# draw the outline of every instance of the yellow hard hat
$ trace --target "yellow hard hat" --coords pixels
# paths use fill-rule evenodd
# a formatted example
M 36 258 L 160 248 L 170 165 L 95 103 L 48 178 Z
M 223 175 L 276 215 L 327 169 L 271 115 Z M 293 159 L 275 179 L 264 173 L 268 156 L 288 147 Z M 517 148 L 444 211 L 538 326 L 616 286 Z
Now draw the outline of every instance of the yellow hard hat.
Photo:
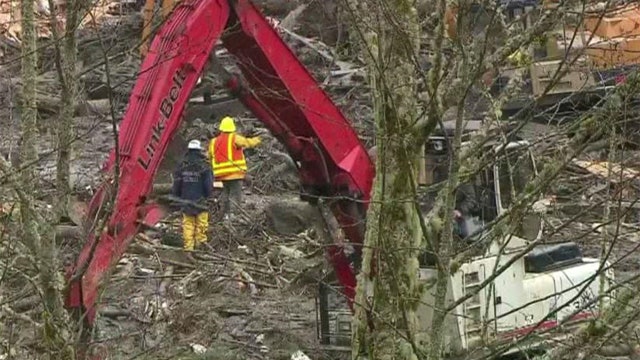
M 233 117 L 227 116 L 222 119 L 220 124 L 219 129 L 222 132 L 234 132 L 237 130 L 236 129 Z
M 529 60 L 530 60 L 528 55 L 521 50 L 519 49 L 515 51 L 515 52 L 508 56 L 508 60 L 511 64 L 511 65 L 520 67 L 528 65 Z

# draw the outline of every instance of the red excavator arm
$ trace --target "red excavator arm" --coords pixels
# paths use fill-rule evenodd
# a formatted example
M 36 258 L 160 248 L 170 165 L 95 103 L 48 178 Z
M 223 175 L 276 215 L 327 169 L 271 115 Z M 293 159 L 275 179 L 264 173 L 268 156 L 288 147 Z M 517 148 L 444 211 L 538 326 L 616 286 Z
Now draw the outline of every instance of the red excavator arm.
M 68 307 L 85 313 L 88 325 L 93 324 L 99 287 L 111 268 L 120 258 L 143 223 L 153 223 L 159 220 L 159 214 L 146 199 L 159 164 L 181 121 L 181 115 L 198 78 L 219 40 L 235 58 L 244 78 L 228 78 L 227 85 L 249 110 L 253 112 L 286 147 L 299 168 L 304 198 L 309 201 L 322 197 L 334 198 L 332 209 L 347 237 L 359 253 L 364 231 L 364 217 L 374 175 L 374 168 L 365 148 L 348 121 L 257 8 L 249 0 L 185 0 L 178 5 L 154 39 L 144 61 L 120 127 L 117 150 L 112 151 L 104 169 L 108 178 L 91 201 L 89 208 L 89 222 L 95 225 L 99 213 L 104 211 L 108 219 L 99 236 L 90 236 L 80 254 L 75 267 L 69 273 Z M 329 249 L 328 254 L 350 303 L 353 299 L 356 281 L 355 274 L 340 245 L 334 243 Z M 119 176 L 113 177 L 117 156 L 119 160 Z M 115 194 L 115 202 L 108 206 L 110 194 Z

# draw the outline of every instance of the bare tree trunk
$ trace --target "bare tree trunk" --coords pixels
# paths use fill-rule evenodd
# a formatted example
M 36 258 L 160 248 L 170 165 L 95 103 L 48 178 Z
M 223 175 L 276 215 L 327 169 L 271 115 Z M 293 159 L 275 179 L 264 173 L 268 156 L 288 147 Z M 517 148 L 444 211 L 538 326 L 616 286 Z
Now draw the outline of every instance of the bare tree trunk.
M 26 164 L 33 164 L 24 169 L 21 175 L 21 181 L 25 189 L 36 189 L 37 177 L 35 164 L 38 159 L 36 140 L 38 135 L 37 122 L 36 88 L 37 76 L 37 55 L 36 32 L 33 1 L 23 1 L 21 3 L 22 19 L 21 23 L 23 40 L 22 53 L 22 65 L 23 95 L 21 105 L 21 163 Z M 39 250 L 39 232 L 36 220 L 32 208 L 31 199 L 26 199 L 26 203 L 21 204 L 22 223 L 25 241 L 35 256 Z
M 44 346 L 48 349 L 48 356 L 52 359 L 73 359 L 73 351 L 66 340 L 69 336 L 66 330 L 67 323 L 60 290 L 64 285 L 59 270 L 54 228 L 49 224 L 50 219 L 46 219 L 46 215 L 38 216 L 35 207 L 32 194 L 33 189 L 37 189 L 37 174 L 35 164 L 38 160 L 37 143 L 37 42 L 36 25 L 33 0 L 23 1 L 21 5 L 22 19 L 22 104 L 21 119 L 22 129 L 21 160 L 24 165 L 29 165 L 23 171 L 21 178 L 20 203 L 23 231 L 23 240 L 30 249 L 35 260 L 34 264 L 38 271 L 44 310 L 42 314 L 42 338 Z
M 56 65 L 62 89 L 61 97 L 62 105 L 59 119 L 57 123 L 57 140 L 58 145 L 56 173 L 57 198 L 56 205 L 56 216 L 64 216 L 69 206 L 69 200 L 71 191 L 70 174 L 70 164 L 72 151 L 73 131 L 73 119 L 77 93 L 76 60 L 77 47 L 76 42 L 76 30 L 78 22 L 78 15 L 79 3 L 75 0 L 66 0 L 66 20 L 62 50 L 56 44 Z M 53 33 L 57 35 L 57 28 Z
M 414 134 L 413 127 L 417 114 L 417 85 L 413 60 L 418 52 L 420 31 L 416 11 L 412 2 L 402 1 L 386 4 L 376 1 L 353 1 L 350 5 L 352 13 L 357 16 L 356 30 L 364 40 L 364 54 L 368 61 L 374 103 L 377 137 L 376 175 L 367 224 L 367 231 L 363 252 L 363 266 L 358 278 L 353 349 L 353 358 L 358 359 L 362 356 L 372 359 L 416 359 L 416 318 L 415 313 L 420 297 L 417 275 L 419 267 L 418 256 L 422 240 L 419 211 L 415 207 L 418 152 L 415 145 L 418 137 Z M 377 28 L 365 28 L 370 25 Z

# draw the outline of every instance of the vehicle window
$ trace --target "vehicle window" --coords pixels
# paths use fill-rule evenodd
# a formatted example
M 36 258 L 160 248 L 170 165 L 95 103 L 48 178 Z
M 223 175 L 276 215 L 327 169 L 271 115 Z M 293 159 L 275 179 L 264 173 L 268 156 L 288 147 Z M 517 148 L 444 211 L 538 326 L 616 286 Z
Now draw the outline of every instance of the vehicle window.
M 498 164 L 501 201 L 502 208 L 506 209 L 510 207 L 517 196 L 524 191 L 525 187 L 528 182 L 534 175 L 532 162 L 529 154 L 523 151 L 518 151 L 508 150 L 508 153 L 500 158 Z
M 527 185 L 534 177 L 534 166 L 531 157 L 529 153 L 521 150 L 517 151 L 512 150 L 508 150 L 508 154 L 500 159 L 498 163 L 499 183 L 501 206 L 505 210 L 511 207 L 517 196 L 523 193 Z M 514 235 L 530 240 L 536 239 L 541 225 L 539 215 L 533 212 L 528 212 L 523 219 Z
M 427 185 L 433 185 L 441 182 L 447 179 L 448 175 L 448 155 L 438 155 L 426 153 L 426 165 L 427 181 Z
M 480 173 L 477 180 L 478 184 L 477 188 L 479 189 L 479 201 L 481 212 L 480 218 L 486 223 L 493 221 L 497 215 L 497 207 L 494 188 L 493 187 L 493 173 L 490 168 Z

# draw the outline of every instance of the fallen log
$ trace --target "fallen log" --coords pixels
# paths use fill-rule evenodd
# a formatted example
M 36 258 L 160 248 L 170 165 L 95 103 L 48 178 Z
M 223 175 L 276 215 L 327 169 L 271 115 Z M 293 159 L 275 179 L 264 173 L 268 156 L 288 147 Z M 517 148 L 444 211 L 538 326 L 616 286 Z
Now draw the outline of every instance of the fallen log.
M 17 312 L 24 312 L 32 309 L 40 305 L 41 305 L 41 300 L 40 296 L 33 295 L 28 297 L 15 301 L 11 303 L 11 308 Z
M 157 196 L 169 194 L 172 192 L 172 184 L 164 183 L 159 183 L 157 184 L 153 184 L 152 192 L 152 196 Z
M 288 16 L 283 21 L 279 22 L 274 19 L 277 29 L 281 31 L 285 37 L 298 42 L 310 49 L 324 59 L 338 67 L 341 71 L 350 70 L 355 68 L 354 64 L 344 61 L 339 60 L 333 48 L 320 41 L 306 37 L 292 31 L 292 27 L 297 23 L 299 18 L 306 8 L 306 6 L 300 6 L 290 12 Z
M 99 99 L 97 100 L 87 100 L 76 103 L 74 112 L 74 116 L 106 115 L 110 113 L 110 104 L 108 99 Z M 36 97 L 36 102 L 38 110 L 42 113 L 54 114 L 58 114 L 62 108 L 62 102 L 60 98 L 53 96 L 39 93 Z
M 25 314 L 22 314 L 17 312 L 13 309 L 8 306 L 4 305 L 0 307 L 0 317 L 1 315 L 5 315 L 7 316 L 15 319 L 24 321 L 30 324 L 37 329 L 41 329 L 43 326 L 41 323 L 37 322 Z
M 181 267 L 189 269 L 196 269 L 196 266 L 188 263 L 184 262 L 177 261 L 163 258 L 161 258 L 160 261 L 169 265 Z
M 56 238 L 71 239 L 80 239 L 83 235 L 82 229 L 80 226 L 72 225 L 57 225 L 55 228 L 55 232 Z
M 157 295 L 161 297 L 165 297 L 167 293 L 167 289 L 171 280 L 171 275 L 173 275 L 174 270 L 174 266 L 167 266 L 165 270 L 162 275 L 163 279 L 158 287 Z
M 142 244 L 138 242 L 132 242 L 129 246 L 127 250 L 128 253 L 142 255 L 152 256 L 156 254 L 156 251 L 152 248 L 148 246 Z
M 235 274 L 219 274 L 218 277 L 228 279 L 229 281 L 233 281 L 245 284 L 251 284 L 265 288 L 270 288 L 275 289 L 279 288 L 276 285 L 270 284 L 263 282 L 251 280 L 241 277 L 240 273 L 236 271 Z
M 123 317 L 127 318 L 131 316 L 131 312 L 129 310 L 112 307 L 103 307 L 99 312 L 101 316 L 104 316 L 113 319 L 117 319 Z
M 625 180 L 635 180 L 640 176 L 640 172 L 629 167 L 626 167 L 620 164 L 603 161 L 583 161 L 575 159 L 571 162 L 583 171 L 587 171 L 596 176 L 607 179 L 611 175 L 609 180 L 616 183 L 619 182 L 621 177 Z
M 160 282 L 156 295 L 156 304 L 159 308 L 156 312 L 155 320 L 158 320 L 161 316 L 166 318 L 170 316 L 169 304 L 166 299 L 167 295 L 167 289 L 172 279 L 170 276 L 173 275 L 174 270 L 174 266 L 167 266 L 165 270 L 162 274 L 163 278 Z
M 70 219 L 75 225 L 82 226 L 86 215 L 88 210 L 88 202 L 81 200 L 76 196 L 72 196 L 67 209 L 67 214 Z
M 614 357 L 633 356 L 638 354 L 638 349 L 630 344 L 618 344 L 616 345 L 605 345 L 599 348 L 596 352 L 599 355 L 607 357 Z
M 240 116 L 247 112 L 247 110 L 239 100 L 235 99 L 224 98 L 217 102 L 216 99 L 211 100 L 215 103 L 209 104 L 204 104 L 204 98 L 194 98 L 189 104 L 184 113 L 186 119 L 190 121 L 199 117 L 204 123 L 217 123 L 223 115 Z
M 264 14 L 271 15 L 282 16 L 292 11 L 299 5 L 300 1 L 292 1 L 270 0 L 255 0 L 254 2 L 256 6 L 258 6 Z
M 37 107 L 39 111 L 52 114 L 56 114 L 60 112 L 62 105 L 62 101 L 58 94 L 57 80 L 51 78 L 52 74 L 50 72 L 44 74 L 39 77 L 40 84 L 45 84 L 37 89 L 36 98 Z M 108 99 L 94 99 L 90 100 L 81 100 L 75 104 L 74 116 L 105 115 L 110 112 L 110 103 Z M 8 86 L 12 91 L 19 100 L 22 95 L 22 84 L 20 79 L 11 79 Z
M 280 23 L 281 26 L 287 29 L 294 29 L 297 24 L 298 24 L 301 14 L 307 9 L 308 5 L 306 4 L 300 4 L 299 6 L 294 9 L 289 12 L 289 13 Z
M 149 197 L 151 198 L 155 198 L 160 197 L 163 195 L 167 195 L 171 194 L 172 190 L 172 184 L 168 183 L 158 183 L 153 185 L 152 191 Z M 214 189 L 221 189 L 223 185 L 221 181 L 215 181 L 214 184 Z
M 110 112 L 110 104 L 108 99 L 100 99 L 98 100 L 88 100 L 79 102 L 75 105 L 74 116 L 106 115 Z M 36 101 L 37 101 L 37 106 L 39 111 L 54 114 L 59 113 L 62 107 L 62 100 L 56 97 L 38 94 Z
M 127 250 L 129 253 L 143 255 L 151 255 L 156 257 L 161 262 L 175 267 L 176 266 L 190 269 L 194 269 L 197 267 L 187 261 L 191 261 L 181 248 L 170 248 L 160 247 L 154 248 L 142 244 L 138 242 L 134 242 L 129 245 Z
M 83 101 L 76 106 L 75 116 L 80 116 L 103 115 L 108 115 L 111 110 L 111 104 L 109 99 L 97 99 L 95 100 L 89 100 Z

